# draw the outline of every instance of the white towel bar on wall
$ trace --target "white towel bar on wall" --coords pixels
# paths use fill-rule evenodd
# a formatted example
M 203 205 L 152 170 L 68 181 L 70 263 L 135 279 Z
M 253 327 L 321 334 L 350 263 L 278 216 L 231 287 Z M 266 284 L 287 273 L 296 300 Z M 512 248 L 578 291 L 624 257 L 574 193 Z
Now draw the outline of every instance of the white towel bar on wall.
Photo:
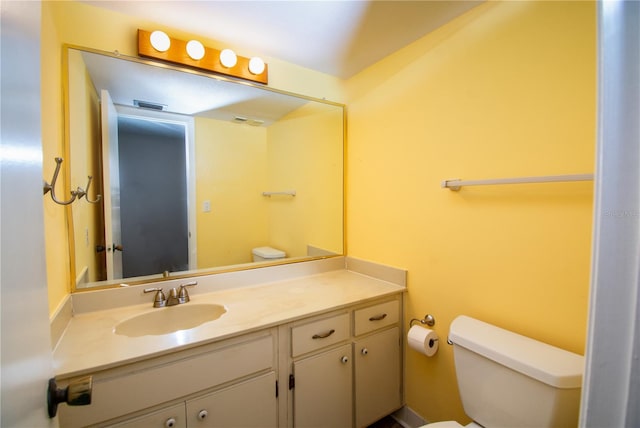
M 560 182 L 585 181 L 593 180 L 593 174 L 574 174 L 572 175 L 542 176 L 532 177 L 523 177 L 509 178 L 474 180 L 466 180 L 456 179 L 444 180 L 441 184 L 441 188 L 447 188 L 453 191 L 461 190 L 459 189 L 464 186 L 489 185 L 514 184 Z

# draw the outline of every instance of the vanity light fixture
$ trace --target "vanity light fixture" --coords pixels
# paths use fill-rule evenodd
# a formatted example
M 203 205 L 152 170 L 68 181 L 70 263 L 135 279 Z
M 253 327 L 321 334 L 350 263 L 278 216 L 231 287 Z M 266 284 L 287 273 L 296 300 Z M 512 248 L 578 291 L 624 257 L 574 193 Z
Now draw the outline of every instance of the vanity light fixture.
M 249 70 L 252 74 L 257 75 L 259 75 L 264 72 L 265 68 L 265 64 L 263 60 L 258 57 L 254 57 L 250 59 L 249 64 Z
M 150 38 L 150 42 L 154 49 L 160 52 L 165 52 L 171 47 L 171 42 L 169 36 L 165 33 L 161 31 L 157 30 L 151 33 Z
M 230 68 L 234 67 L 237 63 L 237 56 L 233 50 L 229 49 L 223 49 L 220 54 L 220 61 L 222 65 L 228 68 Z
M 189 56 L 194 60 L 198 61 L 202 59 L 205 55 L 205 49 L 202 43 L 196 40 L 190 40 L 186 46 L 186 50 Z
M 231 49 L 219 50 L 205 46 L 197 40 L 191 40 L 187 41 L 173 38 L 162 32 L 158 31 L 150 32 L 139 28 L 138 33 L 138 54 L 143 57 L 165 61 L 195 68 L 264 84 L 268 84 L 268 66 L 259 58 L 249 58 L 236 55 Z M 165 43 L 161 42 L 161 40 L 166 37 Z

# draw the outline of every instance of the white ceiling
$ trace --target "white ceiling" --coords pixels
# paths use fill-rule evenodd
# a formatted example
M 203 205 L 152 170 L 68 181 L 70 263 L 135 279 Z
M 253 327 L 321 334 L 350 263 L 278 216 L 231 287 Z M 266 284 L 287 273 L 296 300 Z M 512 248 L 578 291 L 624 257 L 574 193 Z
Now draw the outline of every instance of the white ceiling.
M 115 105 L 133 107 L 136 100 L 164 106 L 164 111 L 183 115 L 205 117 L 222 120 L 233 120 L 238 116 L 245 118 L 249 121 L 260 121 L 264 126 L 268 126 L 283 116 L 307 103 L 307 100 L 261 89 L 246 85 L 241 85 L 199 74 L 177 71 L 171 67 L 158 67 L 94 53 L 84 52 L 82 58 L 94 85 L 98 91 L 107 90 Z M 70 55 L 77 55 L 76 50 L 71 48 Z
M 390 54 L 418 39 L 475 6 L 484 1 L 449 0 L 445 1 L 427 0 L 402 1 L 382 0 L 347 0 L 233 1 L 94 1 L 84 2 L 100 7 L 143 18 L 173 28 L 197 34 L 235 46 L 239 55 L 272 57 L 307 68 L 343 78 L 348 78 Z

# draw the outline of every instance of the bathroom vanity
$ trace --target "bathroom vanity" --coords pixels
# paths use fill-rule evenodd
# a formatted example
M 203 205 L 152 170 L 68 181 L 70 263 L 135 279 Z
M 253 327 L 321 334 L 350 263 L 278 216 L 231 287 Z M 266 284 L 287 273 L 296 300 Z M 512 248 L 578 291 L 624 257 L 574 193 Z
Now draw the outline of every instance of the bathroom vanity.
M 402 307 L 405 279 L 405 271 L 342 257 L 330 259 L 230 273 L 226 276 L 197 277 L 199 284 L 191 290 L 191 301 L 183 306 L 221 304 L 227 311 L 219 318 L 196 327 L 171 333 L 129 336 L 114 333 L 115 326 L 141 314 L 172 310 L 179 307 L 153 308 L 151 295 L 142 295 L 143 286 L 117 289 L 74 294 L 74 314 L 54 351 L 57 381 L 61 386 L 89 374 L 93 380 L 92 404 L 74 407 L 59 406 L 60 425 L 66 427 L 89 426 L 228 427 L 365 426 L 402 406 Z M 133 305 L 120 306 L 123 296 L 114 296 L 118 292 L 136 300 Z M 102 301 L 107 307 L 100 310 L 97 301 Z M 226 281 L 232 286 L 226 288 L 219 284 Z

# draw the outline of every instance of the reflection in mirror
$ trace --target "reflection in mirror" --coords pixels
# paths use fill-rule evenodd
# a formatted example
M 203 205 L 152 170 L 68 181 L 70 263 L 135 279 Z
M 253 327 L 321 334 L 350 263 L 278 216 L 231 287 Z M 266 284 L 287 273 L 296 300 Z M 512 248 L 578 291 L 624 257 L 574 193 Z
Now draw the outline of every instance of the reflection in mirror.
M 284 263 L 343 254 L 343 158 L 344 114 L 342 105 L 296 96 L 249 84 L 147 61 L 81 48 L 67 48 L 67 149 L 72 181 L 91 175 L 94 179 L 90 199 L 103 195 L 99 204 L 78 203 L 71 206 L 70 251 L 74 290 L 222 271 L 249 268 L 266 263 Z

